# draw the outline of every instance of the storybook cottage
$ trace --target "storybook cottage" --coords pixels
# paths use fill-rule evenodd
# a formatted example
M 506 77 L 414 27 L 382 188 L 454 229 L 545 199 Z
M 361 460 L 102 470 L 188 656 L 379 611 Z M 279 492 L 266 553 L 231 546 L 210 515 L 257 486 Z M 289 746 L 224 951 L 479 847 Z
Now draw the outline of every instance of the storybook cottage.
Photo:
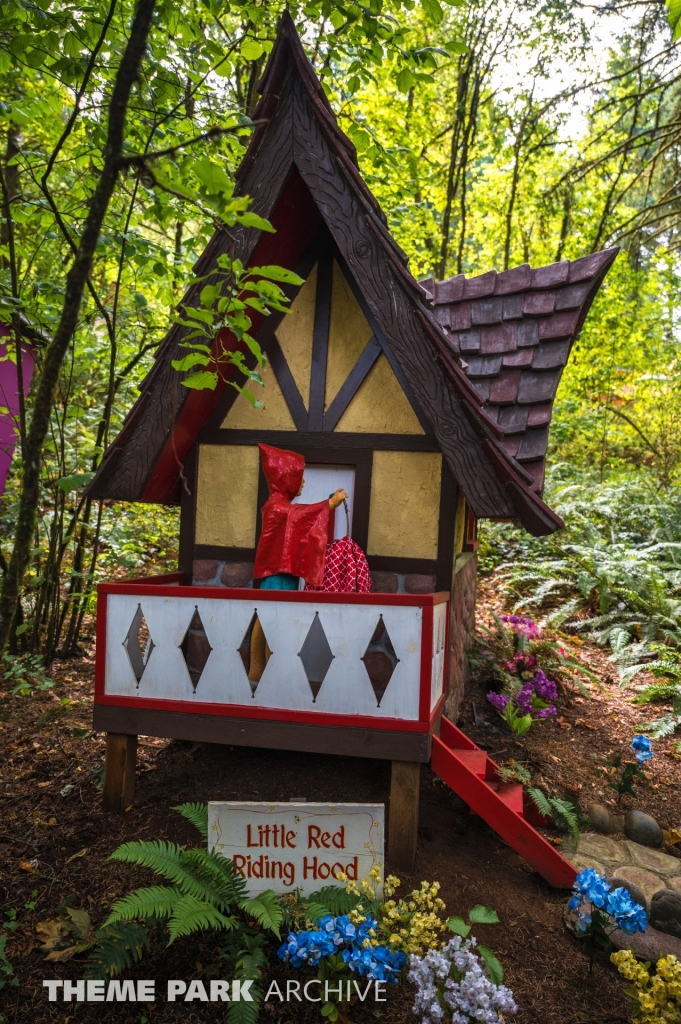
M 263 77 L 252 140 L 237 174 L 238 193 L 253 197 L 252 210 L 272 221 L 276 234 L 238 227 L 235 240 L 217 232 L 196 266 L 197 275 L 207 275 L 227 248 L 246 265 L 281 264 L 305 278 L 300 288 L 287 287 L 292 311 L 255 320 L 253 329 L 266 356 L 264 408 L 255 409 L 233 387 L 189 391 L 170 362 L 182 355 L 183 326 L 172 326 L 126 420 L 89 488 L 89 497 L 181 505 L 180 562 L 176 575 L 99 586 L 95 728 L 108 732 L 105 804 L 119 809 L 132 801 L 137 734 L 392 759 L 391 854 L 406 864 L 415 850 L 419 762 L 426 762 L 444 709 L 455 720 L 462 693 L 468 631 L 474 620 L 477 518 L 514 519 L 535 535 L 550 534 L 563 524 L 540 497 L 553 398 L 571 347 L 616 250 L 532 270 L 528 265 L 467 279 L 416 283 L 377 203 L 360 176 L 353 144 L 342 132 L 300 43 L 292 18 L 285 13 Z M 253 569 L 267 487 L 257 444 L 298 452 L 306 461 L 303 502 L 319 502 L 343 487 L 349 510 L 335 510 L 334 536 L 349 534 L 366 553 L 373 583 L 371 594 L 260 590 Z M 251 663 L 255 629 L 268 657 L 256 671 Z

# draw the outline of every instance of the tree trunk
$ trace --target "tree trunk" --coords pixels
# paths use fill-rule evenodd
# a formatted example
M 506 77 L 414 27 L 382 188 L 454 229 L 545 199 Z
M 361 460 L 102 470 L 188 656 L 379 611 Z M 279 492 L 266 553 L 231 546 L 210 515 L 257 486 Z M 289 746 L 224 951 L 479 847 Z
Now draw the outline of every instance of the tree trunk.
M 12 555 L 4 578 L 0 602 L 0 653 L 5 649 L 16 612 L 24 574 L 29 562 L 40 497 L 41 461 L 57 384 L 63 361 L 75 334 L 84 292 L 93 266 L 95 249 L 115 186 L 120 168 L 127 108 L 133 85 L 138 76 L 154 12 L 155 0 L 139 0 L 124 53 L 114 83 L 109 111 L 108 126 L 102 171 L 90 204 L 80 240 L 67 277 L 64 299 L 60 320 L 52 340 L 45 350 L 42 371 L 36 387 L 32 418 L 28 428 L 23 456 L 24 475 Z

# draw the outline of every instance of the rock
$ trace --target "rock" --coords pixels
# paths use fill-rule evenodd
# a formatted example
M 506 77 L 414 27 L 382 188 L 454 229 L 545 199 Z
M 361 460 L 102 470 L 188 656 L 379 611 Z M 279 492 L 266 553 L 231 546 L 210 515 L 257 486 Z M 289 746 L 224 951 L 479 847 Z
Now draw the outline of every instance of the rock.
M 436 578 L 434 575 L 412 574 L 405 575 L 404 584 L 405 592 L 409 594 L 427 594 L 435 591 Z
M 624 844 L 595 833 L 582 833 L 575 851 L 581 858 L 591 858 L 601 863 L 609 863 L 616 866 L 626 863 L 630 859 L 627 850 L 622 848 Z
M 659 931 L 681 939 L 681 893 L 666 889 L 662 889 L 654 895 L 651 902 L 650 917 L 650 924 Z
M 617 874 L 609 874 L 606 880 L 607 884 L 613 889 L 626 889 L 632 899 L 647 911 L 650 901 L 646 896 L 642 889 L 637 886 L 635 882 L 631 882 L 626 878 Z M 626 871 L 631 869 L 628 867 L 621 867 L 617 870 Z M 659 879 L 655 879 L 657 885 L 659 885 Z
M 667 877 L 667 885 L 673 890 L 681 893 L 681 875 L 676 877 Z
M 601 804 L 597 803 L 591 803 L 587 809 L 587 816 L 590 823 L 597 833 L 608 834 L 615 831 L 613 825 L 612 816 L 608 808 Z
M 578 873 L 588 868 L 593 868 L 600 875 L 606 875 L 606 870 L 604 866 L 589 856 L 583 856 L 578 853 L 563 853 L 567 860 L 574 866 Z
M 631 810 L 626 813 L 624 821 L 624 832 L 629 840 L 645 847 L 656 848 L 662 846 L 663 835 L 658 823 L 650 816 L 639 810 Z
M 399 584 L 399 580 L 397 574 L 388 572 L 378 571 L 372 571 L 371 575 L 372 581 L 372 585 L 371 589 L 372 593 L 397 593 Z
M 662 932 L 649 925 L 644 933 L 637 932 L 633 935 L 629 935 L 619 929 L 610 934 L 610 938 L 616 949 L 631 949 L 638 958 L 644 961 L 648 960 L 654 963 L 662 956 L 673 954 L 681 961 L 681 939 Z
M 192 571 L 193 579 L 203 582 L 211 580 L 216 576 L 218 568 L 218 563 L 214 560 L 194 560 L 192 566 Z
M 677 875 L 679 871 L 679 859 L 630 841 L 619 844 L 623 847 L 626 847 L 630 855 L 631 861 L 647 870 L 652 871 L 660 875 L 667 876 Z
M 665 887 L 664 882 L 659 876 L 634 865 L 627 865 L 617 869 L 608 880 L 613 887 L 622 886 L 630 891 L 634 899 L 648 911 L 653 895 Z M 636 889 L 636 894 L 631 890 Z
M 220 574 L 220 580 L 223 585 L 228 588 L 247 588 L 251 584 L 253 573 L 253 563 L 247 562 L 226 562 Z

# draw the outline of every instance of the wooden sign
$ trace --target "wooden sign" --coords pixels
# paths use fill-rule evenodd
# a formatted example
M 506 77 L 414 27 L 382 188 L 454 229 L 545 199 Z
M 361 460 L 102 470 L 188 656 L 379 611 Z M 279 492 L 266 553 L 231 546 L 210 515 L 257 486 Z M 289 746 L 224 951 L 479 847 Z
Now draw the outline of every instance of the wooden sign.
M 237 871 L 246 881 L 249 893 L 253 895 L 268 889 L 283 893 L 299 890 L 306 895 L 330 884 L 345 887 L 346 881 L 337 878 L 342 874 L 359 885 L 375 866 L 381 870 L 381 885 L 375 886 L 378 897 L 382 895 L 384 856 L 384 804 L 330 804 L 297 802 L 275 803 L 226 801 L 208 803 L 209 848 L 232 860 Z

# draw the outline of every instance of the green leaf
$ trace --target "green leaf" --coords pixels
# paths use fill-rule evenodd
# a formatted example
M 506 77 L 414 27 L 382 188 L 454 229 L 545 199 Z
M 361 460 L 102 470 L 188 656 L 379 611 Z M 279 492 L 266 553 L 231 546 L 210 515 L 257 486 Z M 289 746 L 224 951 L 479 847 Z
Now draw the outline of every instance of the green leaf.
M 493 952 L 486 945 L 477 945 L 476 950 L 480 955 L 484 961 L 489 979 L 493 984 L 498 986 L 502 983 L 504 975 L 503 967 Z
M 443 20 L 444 14 L 443 10 L 438 0 L 421 0 L 422 9 L 426 15 L 434 24 L 438 25 Z
M 182 385 L 186 387 L 198 390 L 202 390 L 207 389 L 214 390 L 217 385 L 218 380 L 218 376 L 217 372 L 202 371 L 192 374 L 182 381 Z
M 414 74 L 407 68 L 403 68 L 397 76 L 396 83 L 398 90 L 403 93 L 408 93 L 415 82 Z
M 450 930 L 464 938 L 468 936 L 471 930 L 471 926 L 466 923 L 460 916 L 453 916 L 448 919 L 447 924 Z
M 60 478 L 57 482 L 58 487 L 62 490 L 66 492 L 74 490 L 81 490 L 89 484 L 95 476 L 95 472 L 86 472 L 71 475 Z
M 279 896 L 271 890 L 266 890 L 257 897 L 243 901 L 240 905 L 241 909 L 255 919 L 259 924 L 279 937 L 279 926 L 283 919 L 283 907 Z
M 224 916 L 212 904 L 198 899 L 191 895 L 186 895 L 174 905 L 171 917 L 168 923 L 169 945 L 179 938 L 192 934 L 197 931 L 212 929 L 229 931 L 238 926 L 237 918 Z
M 264 51 L 262 45 L 257 41 L 253 39 L 246 39 L 241 47 L 241 55 L 248 61 L 256 61 L 261 57 Z
M 494 909 L 483 905 L 476 905 L 469 911 L 469 918 L 470 922 L 480 924 L 490 924 L 499 923 L 499 917 Z
M 276 230 L 268 221 L 252 212 L 248 211 L 237 216 L 237 221 L 246 227 L 250 227 L 265 231 L 273 234 Z
M 275 281 L 300 286 L 304 283 L 304 279 L 300 277 L 294 272 L 283 267 L 272 265 L 253 267 L 248 269 L 248 276 L 265 278 Z
M 681 0 L 666 0 L 667 15 L 672 32 L 672 38 L 675 40 L 681 36 Z
M 205 839 L 208 835 L 208 809 L 206 804 L 195 802 L 193 803 L 189 802 L 171 808 L 179 813 L 194 825 Z
M 136 890 L 114 903 L 110 914 L 104 924 L 104 928 L 121 921 L 159 919 L 168 918 L 177 904 L 184 896 L 180 888 L 161 886 L 154 886 Z
M 210 326 L 213 324 L 213 313 L 209 310 L 186 306 L 185 309 L 185 315 L 191 319 L 198 320 Z
M 217 194 L 224 194 L 231 196 L 233 189 L 233 181 L 218 164 L 214 163 L 206 157 L 203 157 L 192 163 L 191 168 L 194 173 L 199 180 L 209 192 Z
M 185 356 L 178 360 L 172 360 L 171 364 L 174 369 L 178 371 L 184 371 L 189 369 L 196 365 L 207 366 L 211 361 L 210 357 L 203 353 L 199 352 L 194 352 Z

